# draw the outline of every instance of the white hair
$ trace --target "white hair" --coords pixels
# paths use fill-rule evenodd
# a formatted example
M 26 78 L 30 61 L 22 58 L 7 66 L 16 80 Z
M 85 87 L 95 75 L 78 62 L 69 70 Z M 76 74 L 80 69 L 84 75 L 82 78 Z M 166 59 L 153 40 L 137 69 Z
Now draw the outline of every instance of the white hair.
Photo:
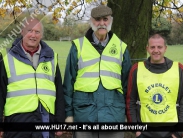
M 89 23 L 91 27 L 94 32 L 98 30 L 100 28 L 106 28 L 107 32 L 109 32 L 110 31 L 112 26 L 113 18 L 111 15 L 109 19 L 110 19 L 110 24 L 107 26 L 95 26 L 92 21 L 92 20 L 96 20 L 92 17 L 90 18 Z

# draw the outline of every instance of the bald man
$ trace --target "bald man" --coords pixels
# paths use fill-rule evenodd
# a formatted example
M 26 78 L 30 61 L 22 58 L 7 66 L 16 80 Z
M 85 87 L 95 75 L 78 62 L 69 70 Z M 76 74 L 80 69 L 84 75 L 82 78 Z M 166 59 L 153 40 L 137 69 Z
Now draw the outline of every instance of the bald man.
M 27 122 L 25 123 L 34 122 L 64 122 L 65 116 L 65 108 L 63 96 L 62 80 L 61 75 L 58 64 L 57 55 L 46 43 L 41 40 L 43 36 L 43 26 L 39 20 L 34 18 L 29 18 L 23 23 L 23 27 L 21 33 L 22 37 L 15 40 L 12 45 L 11 49 L 4 49 L 2 52 L 2 56 L 0 56 L 0 112 L 1 122 L 3 122 L 3 110 L 4 112 L 4 122 L 12 123 L 21 122 Z M 63 133 L 61 132 L 4 132 L 4 137 L 11 138 L 54 138 L 55 134 L 59 136 Z

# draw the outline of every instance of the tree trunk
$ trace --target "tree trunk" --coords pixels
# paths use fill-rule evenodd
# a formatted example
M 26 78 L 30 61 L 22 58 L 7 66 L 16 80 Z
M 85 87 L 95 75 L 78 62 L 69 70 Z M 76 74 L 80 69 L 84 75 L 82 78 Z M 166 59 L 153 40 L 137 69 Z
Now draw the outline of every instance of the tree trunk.
M 113 18 L 113 22 L 112 31 L 124 42 L 128 45 L 128 49 L 133 63 L 139 61 L 143 60 L 148 57 L 147 56 L 146 47 L 149 34 L 151 28 L 152 10 L 153 3 L 152 0 L 108 0 L 108 6 L 112 8 L 113 14 L 112 13 Z

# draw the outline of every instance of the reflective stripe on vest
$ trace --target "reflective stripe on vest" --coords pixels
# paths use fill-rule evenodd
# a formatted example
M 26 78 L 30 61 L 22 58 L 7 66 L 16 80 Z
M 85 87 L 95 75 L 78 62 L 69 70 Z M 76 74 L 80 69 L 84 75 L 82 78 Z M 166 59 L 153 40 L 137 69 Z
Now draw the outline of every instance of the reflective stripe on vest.
M 8 54 L 4 55 L 3 58 L 8 78 L 7 94 L 5 108 L 4 110 L 5 116 L 8 116 L 15 113 L 27 112 L 31 112 L 35 110 L 38 106 L 38 102 L 40 101 L 47 111 L 53 114 L 55 113 L 55 108 L 54 108 L 56 93 L 54 82 L 57 62 L 57 56 L 56 52 L 54 55 L 54 59 L 53 60 L 48 62 L 40 63 L 35 71 L 33 67 L 20 61 L 15 58 L 10 54 L 7 52 Z
M 27 89 L 25 90 L 20 90 L 7 93 L 6 99 L 7 98 L 22 96 L 33 94 L 35 94 L 34 90 L 36 89 Z M 38 94 L 50 95 L 55 97 L 56 95 L 55 91 L 48 90 L 42 89 L 43 90 L 39 89 Z
M 100 79 L 101 78 L 102 83 L 105 88 L 108 89 L 113 90 L 111 89 L 116 89 L 121 92 L 122 92 L 121 79 L 121 70 L 122 70 L 121 66 L 123 59 L 123 54 L 126 48 L 126 44 L 124 43 L 114 34 L 110 41 L 103 51 L 102 55 L 100 57 L 100 55 L 97 51 L 85 37 L 84 37 L 74 40 L 74 42 L 76 46 L 78 51 L 78 56 L 77 54 L 78 60 L 78 73 L 74 87 L 75 90 L 86 92 L 94 92 L 98 87 Z M 117 67 L 115 68 L 112 67 Z
M 35 78 L 35 74 L 33 73 L 18 75 L 16 75 L 14 62 L 13 59 L 13 55 L 12 57 L 9 53 L 7 54 L 9 63 L 9 67 L 12 72 L 11 76 L 12 77 L 8 78 L 8 83 L 13 83 L 11 82 L 19 81 L 29 78 Z M 51 63 L 53 68 L 52 72 L 52 76 L 45 74 L 36 74 L 36 77 L 39 78 L 45 78 L 45 77 L 51 81 L 54 81 L 54 70 L 55 72 L 54 60 L 52 60 Z
M 139 62 L 138 64 L 137 79 L 138 95 L 139 93 L 140 102 L 141 106 L 140 111 L 141 122 L 178 122 L 178 119 L 176 105 L 178 95 L 179 83 L 179 71 L 178 64 L 177 62 L 173 62 L 173 64 L 171 68 L 165 72 L 163 73 L 158 74 L 152 73 L 148 70 L 145 67 L 143 62 Z

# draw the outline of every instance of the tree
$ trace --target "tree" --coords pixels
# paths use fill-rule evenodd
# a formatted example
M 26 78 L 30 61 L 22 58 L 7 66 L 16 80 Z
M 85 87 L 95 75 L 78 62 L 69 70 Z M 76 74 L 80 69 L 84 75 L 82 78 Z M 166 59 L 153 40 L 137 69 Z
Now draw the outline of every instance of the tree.
M 74 18 L 75 17 L 68 17 L 67 20 L 64 21 L 60 27 L 62 32 L 62 35 L 60 36 L 65 37 L 70 37 L 72 40 L 83 36 L 88 29 L 89 27 L 88 23 L 82 22 L 77 21 L 77 23 Z
M 126 43 L 127 43 L 129 51 L 132 59 L 135 59 L 135 61 L 140 60 L 142 60 L 147 57 L 145 47 L 146 47 L 148 35 L 151 28 L 152 10 L 152 6 L 153 4 L 151 0 L 140 0 L 136 1 L 132 0 L 126 0 L 114 1 L 110 0 L 109 3 L 109 8 L 110 6 L 113 10 L 113 15 L 114 19 L 113 26 L 112 30 Z
M 75 22 L 73 17 L 70 17 L 66 18 L 66 19 L 62 25 L 63 27 L 63 31 L 65 32 L 65 36 L 70 36 L 71 38 L 74 32 L 75 27 L 76 29 L 76 22 Z
M 170 45 L 183 44 L 183 33 L 182 35 L 183 29 L 183 24 L 178 24 L 177 22 L 173 22 L 172 25 L 172 27 L 171 32 L 169 36 L 168 43 Z
M 158 18 L 157 20 L 157 18 L 153 18 L 152 21 L 152 27 L 151 29 L 153 32 L 160 31 L 165 37 L 169 37 L 167 36 L 169 35 L 171 31 L 172 25 L 170 22 L 168 22 L 166 18 L 162 17 Z

